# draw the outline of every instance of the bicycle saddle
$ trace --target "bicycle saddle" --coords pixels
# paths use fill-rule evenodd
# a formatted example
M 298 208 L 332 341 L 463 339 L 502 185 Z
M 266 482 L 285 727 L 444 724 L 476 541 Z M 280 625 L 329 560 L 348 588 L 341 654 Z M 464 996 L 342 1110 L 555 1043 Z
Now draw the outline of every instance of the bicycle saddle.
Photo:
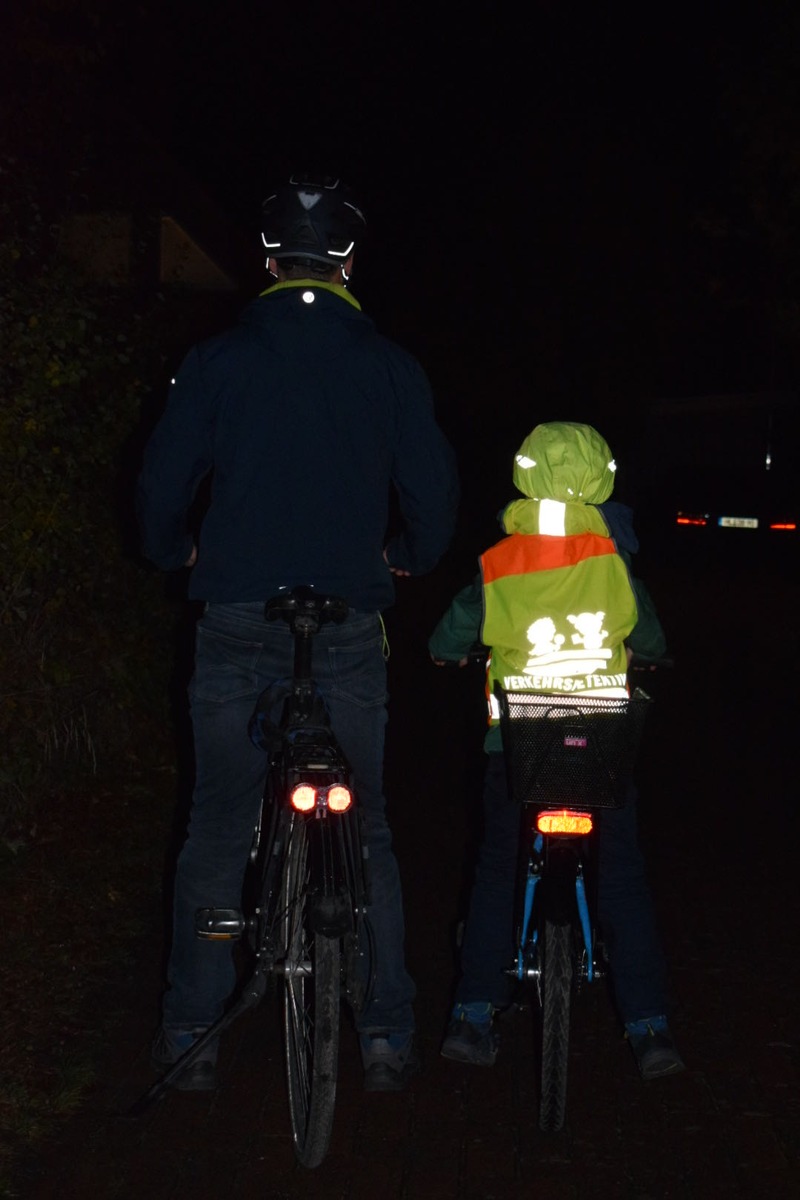
M 303 585 L 273 597 L 265 603 L 265 619 L 271 621 L 282 619 L 293 628 L 298 615 L 315 617 L 319 625 L 332 621 L 339 624 L 348 616 L 349 607 L 346 599 L 338 596 L 318 593 L 311 586 Z

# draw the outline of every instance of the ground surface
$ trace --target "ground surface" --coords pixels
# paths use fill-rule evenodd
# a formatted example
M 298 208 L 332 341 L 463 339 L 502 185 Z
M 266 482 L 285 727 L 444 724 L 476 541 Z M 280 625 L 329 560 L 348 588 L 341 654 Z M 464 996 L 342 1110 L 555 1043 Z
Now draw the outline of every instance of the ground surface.
M 797 844 L 794 691 L 798 662 L 796 584 L 781 576 L 747 586 L 729 576 L 671 569 L 650 577 L 669 630 L 678 666 L 660 683 L 641 773 L 641 831 L 674 980 L 674 1028 L 689 1069 L 681 1076 L 644 1085 L 639 1080 L 602 983 L 581 995 L 574 1016 L 567 1129 L 560 1135 L 542 1135 L 536 1127 L 535 1076 L 528 1016 L 520 1014 L 505 1025 L 499 1063 L 491 1070 L 460 1068 L 437 1054 L 454 974 L 454 928 L 462 911 L 465 867 L 471 851 L 478 791 L 480 716 L 475 706 L 475 679 L 429 667 L 422 646 L 440 598 L 435 585 L 423 602 L 399 607 L 393 630 L 391 735 L 386 786 L 407 895 L 408 961 L 418 984 L 418 1025 L 425 1070 L 401 1095 L 364 1096 L 353 1034 L 343 1029 L 336 1122 L 329 1156 L 311 1173 L 295 1165 L 291 1149 L 275 1002 L 267 1001 L 227 1033 L 221 1053 L 221 1087 L 214 1095 L 171 1094 L 135 1122 L 120 1115 L 153 1080 L 147 1057 L 160 985 L 161 909 L 154 891 L 140 914 L 150 933 L 116 979 L 117 1029 L 101 1054 L 102 1072 L 81 1110 L 23 1172 L 15 1194 L 34 1200 L 218 1200 L 229 1197 L 419 1200 L 511 1200 L 519 1197 L 713 1200 L 717 1197 L 779 1198 L 800 1195 L 800 1083 L 798 1072 Z

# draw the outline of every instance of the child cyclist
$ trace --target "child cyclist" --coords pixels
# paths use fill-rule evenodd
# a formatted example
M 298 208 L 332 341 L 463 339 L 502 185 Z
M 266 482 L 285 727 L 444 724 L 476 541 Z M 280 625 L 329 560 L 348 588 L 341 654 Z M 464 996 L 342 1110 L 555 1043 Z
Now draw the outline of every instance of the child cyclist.
M 456 596 L 428 641 L 433 662 L 466 662 L 469 649 L 478 640 L 490 649 L 486 683 L 490 706 L 484 796 L 484 826 L 461 949 L 461 972 L 441 1053 L 447 1058 L 474 1065 L 493 1065 L 499 1048 L 495 1017 L 509 1002 L 514 893 L 520 823 L 519 805 L 509 798 L 498 717 L 491 691 L 496 679 L 508 690 L 611 696 L 627 696 L 627 667 L 632 652 L 657 659 L 666 651 L 663 632 L 644 588 L 629 575 L 630 556 L 638 548 L 628 507 L 610 500 L 616 467 L 606 441 L 589 425 L 554 421 L 534 428 L 516 454 L 512 481 L 525 498 L 510 502 L 499 518 L 506 536 L 481 556 L 479 577 Z M 684 1069 L 667 1025 L 666 970 L 636 831 L 635 791 L 632 786 L 625 806 L 601 813 L 598 862 L 598 915 L 608 956 L 615 1003 L 642 1077 L 648 1080 Z

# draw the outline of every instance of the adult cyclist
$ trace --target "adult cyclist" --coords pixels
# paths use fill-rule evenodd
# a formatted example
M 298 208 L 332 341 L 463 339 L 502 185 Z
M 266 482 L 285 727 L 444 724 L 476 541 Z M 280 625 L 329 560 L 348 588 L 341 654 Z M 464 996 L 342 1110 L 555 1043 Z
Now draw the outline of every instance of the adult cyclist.
M 291 675 L 293 643 L 288 627 L 264 622 L 264 601 L 301 583 L 347 598 L 351 607 L 344 625 L 324 625 L 315 641 L 315 678 L 327 701 L 334 730 L 350 762 L 365 820 L 371 872 L 371 922 L 377 955 L 375 988 L 369 1006 L 358 1019 L 366 1091 L 400 1090 L 419 1067 L 414 1042 L 414 985 L 405 968 L 401 884 L 386 816 L 382 780 L 387 691 L 381 611 L 394 602 L 394 575 L 419 575 L 432 569 L 450 543 L 455 525 L 458 489 L 454 456 L 435 419 L 429 381 L 416 359 L 377 331 L 347 287 L 365 228 L 364 213 L 348 188 L 339 179 L 293 175 L 263 203 L 262 237 L 274 283 L 244 309 L 236 326 L 191 348 L 173 383 L 165 411 L 146 448 L 136 499 L 145 555 L 164 571 L 190 567 L 189 599 L 205 603 L 196 631 L 195 667 L 190 692 L 196 773 L 187 837 L 177 862 L 171 951 L 161 1024 L 152 1054 L 159 1067 L 171 1064 L 222 1014 L 236 981 L 229 943 L 197 939 L 193 923 L 198 907 L 239 907 L 243 877 L 265 777 L 266 757 L 248 739 L 248 720 L 263 689 Z M 216 1087 L 216 1043 L 178 1082 L 185 1091 Z M 200 483 L 211 475 L 210 499 L 196 543 L 189 517 Z M 391 490 L 395 490 L 403 528 L 386 540 Z

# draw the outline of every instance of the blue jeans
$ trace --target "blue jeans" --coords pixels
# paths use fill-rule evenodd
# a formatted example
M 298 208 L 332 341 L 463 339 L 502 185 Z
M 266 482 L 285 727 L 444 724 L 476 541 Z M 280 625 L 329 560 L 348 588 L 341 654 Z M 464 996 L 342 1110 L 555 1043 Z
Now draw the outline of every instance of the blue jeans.
M 187 837 L 178 859 L 174 893 L 173 936 L 163 1014 L 166 1029 L 208 1026 L 220 1017 L 237 980 L 230 942 L 199 939 L 195 933 L 195 910 L 205 907 L 240 907 L 245 870 L 266 776 L 266 754 L 254 746 L 248 737 L 248 723 L 260 692 L 270 683 L 291 678 L 294 641 L 284 621 L 266 623 L 261 602 L 208 605 L 197 626 L 195 668 L 189 691 L 195 750 L 196 775 Z M 404 966 L 404 922 L 399 872 L 386 819 L 382 780 L 386 713 L 386 672 L 379 614 L 352 613 L 342 625 L 325 624 L 314 639 L 312 674 L 326 700 L 336 735 L 354 772 L 357 800 L 363 812 L 369 856 L 371 905 L 368 916 L 377 957 L 373 1000 L 357 1020 L 360 1032 L 412 1031 L 414 986 Z
M 598 864 L 598 918 L 609 959 L 611 981 L 616 1005 L 623 1023 L 664 1014 L 667 1006 L 665 962 L 656 926 L 654 910 L 637 836 L 635 795 L 634 790 L 623 808 L 599 813 Z M 501 1008 L 509 1002 L 511 986 L 505 972 L 513 960 L 514 889 L 520 833 L 521 807 L 509 797 L 503 754 L 488 753 L 484 792 L 484 830 L 475 873 L 461 953 L 461 975 L 455 995 L 456 1002 L 489 1001 Z

